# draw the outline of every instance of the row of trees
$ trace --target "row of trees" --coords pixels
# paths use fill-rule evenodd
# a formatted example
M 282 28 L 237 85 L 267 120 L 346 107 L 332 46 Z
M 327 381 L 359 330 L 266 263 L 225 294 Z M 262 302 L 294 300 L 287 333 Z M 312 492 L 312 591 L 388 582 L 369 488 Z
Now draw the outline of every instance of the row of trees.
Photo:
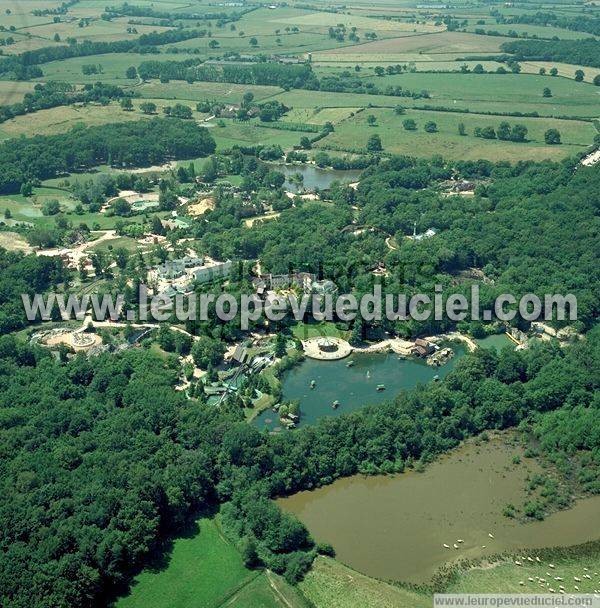
M 286 88 L 294 87 L 300 89 L 312 75 L 311 66 L 304 64 L 281 64 L 273 62 L 238 64 L 228 64 L 194 65 L 194 60 L 188 60 L 183 62 L 169 61 L 170 62 L 150 61 L 141 62 L 137 70 L 142 79 L 159 78 L 164 81 L 171 79 L 182 79 L 191 82 L 197 81 L 220 82 L 255 85 L 271 85 Z
M 53 61 L 58 61 L 74 57 L 81 57 L 111 53 L 123 53 L 127 52 L 142 53 L 151 53 L 158 52 L 157 46 L 174 43 L 205 36 L 206 30 L 179 29 L 145 34 L 134 40 L 125 40 L 109 42 L 97 41 L 85 41 L 81 43 L 74 42 L 67 45 L 59 45 L 37 49 L 6 57 L 0 60 L 0 74 L 12 75 L 15 79 L 26 79 L 43 76 L 42 70 L 37 66 Z
M 25 94 L 21 102 L 0 106 L 0 123 L 18 116 L 49 108 L 77 103 L 85 103 L 94 102 L 107 103 L 112 99 L 118 99 L 124 96 L 123 90 L 119 87 L 99 82 L 85 85 L 82 91 L 76 91 L 74 86 L 63 82 L 50 81 L 45 84 L 36 84 L 33 92 Z
M 593 38 L 576 40 L 558 40 L 546 41 L 529 39 L 504 43 L 500 46 L 504 52 L 514 54 L 517 61 L 526 60 L 554 61 L 593 67 L 600 67 L 600 40 Z

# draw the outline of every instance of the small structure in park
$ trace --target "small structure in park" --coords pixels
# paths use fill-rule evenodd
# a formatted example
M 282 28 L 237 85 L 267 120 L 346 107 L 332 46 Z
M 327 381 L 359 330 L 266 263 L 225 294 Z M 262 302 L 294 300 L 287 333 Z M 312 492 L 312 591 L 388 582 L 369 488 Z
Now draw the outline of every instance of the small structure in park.
M 336 342 L 326 337 L 319 339 L 317 345 L 319 350 L 325 353 L 333 353 L 338 350 L 339 346 Z

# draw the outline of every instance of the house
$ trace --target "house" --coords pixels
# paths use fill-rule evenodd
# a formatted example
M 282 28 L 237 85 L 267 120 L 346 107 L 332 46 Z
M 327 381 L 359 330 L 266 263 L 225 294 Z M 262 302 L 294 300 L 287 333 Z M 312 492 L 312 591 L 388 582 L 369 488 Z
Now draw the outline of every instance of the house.
M 242 365 L 249 362 L 250 355 L 246 347 L 240 344 L 236 347 L 234 352 L 231 358 L 231 363 L 236 363 Z
M 414 346 L 412 350 L 412 354 L 421 357 L 425 357 L 432 353 L 434 349 L 433 345 L 426 340 L 419 338 L 415 340 Z
M 239 105 L 228 105 L 224 107 L 219 111 L 219 117 L 230 118 L 235 118 L 237 115 L 238 110 L 239 112 L 240 107 Z
M 166 228 L 171 230 L 180 229 L 185 229 L 191 226 L 190 222 L 184 219 L 178 218 L 168 219 L 161 220 L 162 225 Z

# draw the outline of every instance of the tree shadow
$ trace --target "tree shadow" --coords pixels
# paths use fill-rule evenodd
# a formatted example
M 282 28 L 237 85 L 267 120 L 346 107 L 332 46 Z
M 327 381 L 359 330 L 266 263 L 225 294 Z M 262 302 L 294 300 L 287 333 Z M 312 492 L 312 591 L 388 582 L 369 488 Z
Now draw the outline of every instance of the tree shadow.
M 120 584 L 114 586 L 107 591 L 101 604 L 114 608 L 119 600 L 131 594 L 137 583 L 134 578 L 143 571 L 150 572 L 156 574 L 166 570 L 170 565 L 175 542 L 181 539 L 192 539 L 200 533 L 200 528 L 198 521 L 202 518 L 214 518 L 219 510 L 219 505 L 211 505 L 192 513 L 180 527 L 161 538 L 149 554 L 143 564 L 131 569 L 127 574 L 127 578 Z

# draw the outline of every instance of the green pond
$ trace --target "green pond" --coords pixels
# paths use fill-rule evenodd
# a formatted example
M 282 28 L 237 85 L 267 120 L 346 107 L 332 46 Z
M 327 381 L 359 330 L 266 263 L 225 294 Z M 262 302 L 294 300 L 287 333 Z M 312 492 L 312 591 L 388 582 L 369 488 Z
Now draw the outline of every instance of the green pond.
M 285 374 L 282 382 L 283 400 L 287 401 L 298 400 L 300 404 L 300 419 L 299 426 L 313 424 L 320 418 L 326 416 L 338 416 L 371 404 L 375 404 L 392 398 L 403 389 L 408 389 L 418 384 L 432 381 L 436 375 L 442 378 L 453 369 L 457 361 L 465 352 L 463 345 L 452 345 L 455 355 L 450 361 L 441 367 L 433 367 L 418 359 L 399 359 L 396 354 L 390 353 L 355 354 L 345 359 L 334 361 L 321 361 L 308 358 Z M 269 408 L 261 413 L 253 422 L 259 429 L 281 430 L 277 414 Z M 335 409 L 331 406 L 337 399 L 340 405 Z M 385 390 L 376 390 L 379 384 L 385 385 Z M 310 388 L 313 379 L 316 383 L 315 388 Z M 347 366 L 351 360 L 353 365 Z
M 277 500 L 283 509 L 294 513 L 307 527 L 316 540 L 331 543 L 340 561 L 363 573 L 382 579 L 420 583 L 427 582 L 439 567 L 446 563 L 462 559 L 474 559 L 506 551 L 573 545 L 600 538 L 600 496 L 581 499 L 570 509 L 551 514 L 544 521 L 523 523 L 502 515 L 503 507 L 510 503 L 518 507 L 528 500 L 525 491 L 528 476 L 541 470 L 537 462 L 524 457 L 522 449 L 511 443 L 505 435 L 480 444 L 470 441 L 434 462 L 422 474 L 411 471 L 397 476 L 352 477 L 341 479 L 328 486 Z M 516 453 L 521 457 L 521 465 L 512 464 Z
M 502 350 L 505 346 L 512 346 L 514 349 L 515 343 L 504 333 L 500 334 L 490 335 L 484 338 L 474 340 L 482 348 L 490 348 L 494 349 L 498 351 Z

